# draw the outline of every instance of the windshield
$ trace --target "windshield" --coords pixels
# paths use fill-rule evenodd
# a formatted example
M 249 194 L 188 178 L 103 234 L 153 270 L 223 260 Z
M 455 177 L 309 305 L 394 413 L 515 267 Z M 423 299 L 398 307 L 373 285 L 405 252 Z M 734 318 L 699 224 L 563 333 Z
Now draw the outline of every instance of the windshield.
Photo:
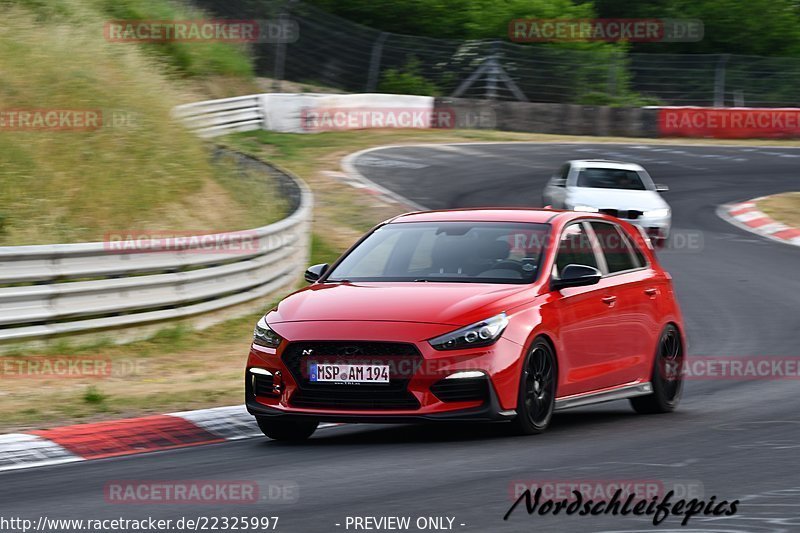
M 548 224 L 489 222 L 441 222 L 437 223 L 393 223 L 378 228 L 344 258 L 325 280 L 330 282 L 353 281 L 471 282 L 476 283 L 530 283 L 536 279 L 542 248 L 549 231 Z
M 651 189 L 654 187 L 647 187 L 645 182 L 637 171 L 630 170 L 607 168 L 585 168 L 580 171 L 577 182 L 578 187 L 614 189 L 635 190 L 644 190 Z

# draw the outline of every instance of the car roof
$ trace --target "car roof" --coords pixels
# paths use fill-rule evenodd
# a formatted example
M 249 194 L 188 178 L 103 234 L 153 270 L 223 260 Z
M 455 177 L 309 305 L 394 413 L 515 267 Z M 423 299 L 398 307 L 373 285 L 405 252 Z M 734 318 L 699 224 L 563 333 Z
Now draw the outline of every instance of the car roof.
M 580 160 L 572 160 L 568 162 L 572 166 L 580 168 L 606 168 L 627 170 L 642 171 L 645 169 L 640 165 L 633 163 L 612 160 L 598 159 L 584 159 Z
M 386 222 L 391 223 L 420 222 L 511 222 L 534 223 L 548 223 L 561 218 L 567 219 L 585 217 L 588 213 L 582 213 L 549 209 L 517 208 L 467 208 L 465 209 L 456 209 L 416 212 L 400 215 Z

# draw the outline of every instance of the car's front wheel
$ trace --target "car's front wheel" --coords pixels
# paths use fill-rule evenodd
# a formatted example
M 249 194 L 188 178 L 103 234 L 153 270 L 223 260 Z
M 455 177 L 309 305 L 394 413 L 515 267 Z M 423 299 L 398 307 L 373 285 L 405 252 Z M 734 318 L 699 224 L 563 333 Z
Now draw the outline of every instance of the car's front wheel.
M 307 439 L 314 433 L 318 426 L 319 422 L 314 420 L 277 419 L 266 417 L 257 417 L 256 419 L 259 427 L 264 434 L 271 439 L 282 441 L 302 441 Z
M 554 411 L 556 390 L 557 368 L 555 355 L 547 340 L 540 338 L 534 341 L 525 359 L 520 380 L 517 415 L 511 423 L 513 431 L 518 434 L 529 435 L 543 432 L 549 425 Z
M 684 352 L 680 334 L 677 328 L 670 324 L 663 331 L 660 337 L 655 357 L 651 380 L 653 390 L 651 394 L 630 399 L 632 407 L 637 413 L 646 414 L 664 413 L 674 411 L 679 402 L 683 384 L 683 374 Z

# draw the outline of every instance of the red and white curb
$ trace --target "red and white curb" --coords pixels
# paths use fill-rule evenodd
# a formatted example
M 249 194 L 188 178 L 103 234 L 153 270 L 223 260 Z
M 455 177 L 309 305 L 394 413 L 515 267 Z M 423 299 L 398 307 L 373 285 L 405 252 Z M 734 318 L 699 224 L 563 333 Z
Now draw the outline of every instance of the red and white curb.
M 795 228 L 776 221 L 757 209 L 757 202 L 767 197 L 762 197 L 746 202 L 722 206 L 721 213 L 723 217 L 733 224 L 745 230 L 777 241 L 800 246 L 800 228 Z
M 12 470 L 159 451 L 263 436 L 254 419 L 246 410 L 245 405 L 239 405 L 119 420 L 74 425 L 14 434 L 0 435 L 0 471 Z M 338 424 L 321 424 L 320 428 L 333 426 Z

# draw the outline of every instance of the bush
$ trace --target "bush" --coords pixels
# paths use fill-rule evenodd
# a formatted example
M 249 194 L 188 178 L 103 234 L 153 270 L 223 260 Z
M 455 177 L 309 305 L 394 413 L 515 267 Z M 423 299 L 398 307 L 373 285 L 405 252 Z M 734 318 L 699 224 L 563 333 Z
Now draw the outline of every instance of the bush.
M 107 395 L 103 394 L 96 386 L 92 385 L 87 387 L 84 393 L 83 398 L 85 403 L 92 404 L 102 404 L 107 399 Z
M 630 93 L 622 95 L 612 95 L 600 92 L 590 92 L 578 97 L 577 104 L 584 105 L 622 107 L 632 107 L 655 106 L 663 105 L 662 101 L 656 97 L 641 95 L 637 93 Z
M 420 72 L 420 63 L 418 59 L 412 58 L 402 70 L 394 69 L 389 69 L 384 72 L 378 88 L 379 92 L 393 94 L 406 94 L 411 95 L 434 96 L 440 95 L 440 91 L 434 83 L 427 80 Z

